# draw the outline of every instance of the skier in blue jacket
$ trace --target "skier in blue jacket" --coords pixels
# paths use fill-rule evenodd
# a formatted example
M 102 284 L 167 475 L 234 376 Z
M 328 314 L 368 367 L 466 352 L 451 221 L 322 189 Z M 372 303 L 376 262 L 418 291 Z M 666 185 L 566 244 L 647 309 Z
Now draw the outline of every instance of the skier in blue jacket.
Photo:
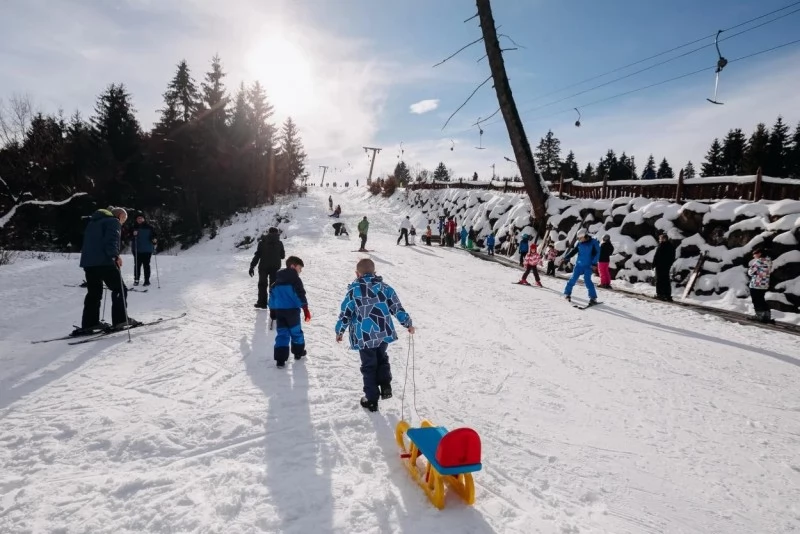
M 487 253 L 489 255 L 494 257 L 495 237 L 494 232 L 490 232 L 486 239 Z
M 579 277 L 583 276 L 588 292 L 590 305 L 596 304 L 597 295 L 595 287 L 592 280 L 592 267 L 598 263 L 600 252 L 600 247 L 598 241 L 590 236 L 583 228 L 577 232 L 578 242 L 574 248 L 564 256 L 564 261 L 568 261 L 572 257 L 577 254 L 577 261 L 571 277 L 564 290 L 564 294 L 567 301 L 571 301 L 571 296 L 572 290 Z
M 375 265 L 371 259 L 361 259 L 356 266 L 356 280 L 350 284 L 341 306 L 341 312 L 335 328 L 337 342 L 341 342 L 348 327 L 351 348 L 360 352 L 364 396 L 360 402 L 361 406 L 373 412 L 378 410 L 378 398 L 387 399 L 392 397 L 391 383 L 392 379 L 390 364 L 387 352 L 388 344 L 398 339 L 391 317 L 395 315 L 402 325 L 413 335 L 415 331 L 411 318 L 404 309 L 394 289 L 384 282 L 382 278 L 375 275 Z
M 134 257 L 134 285 L 138 287 L 143 266 L 144 270 L 144 286 L 149 286 L 151 270 L 150 265 L 151 257 L 155 250 L 155 244 L 157 243 L 156 234 L 151 225 L 145 221 L 145 218 L 141 213 L 136 219 L 133 229 L 132 250 Z
M 307 355 L 300 317 L 300 313 L 302 309 L 305 322 L 310 322 L 311 318 L 304 286 L 300 277 L 304 264 L 300 258 L 291 255 L 286 261 L 286 268 L 277 272 L 269 294 L 269 301 L 270 317 L 277 322 L 277 330 L 274 346 L 274 358 L 279 369 L 284 367 L 291 351 L 296 361 Z
M 529 250 L 529 241 L 530 237 L 525 233 L 520 240 L 519 245 L 519 265 L 524 268 L 524 259 L 527 254 Z

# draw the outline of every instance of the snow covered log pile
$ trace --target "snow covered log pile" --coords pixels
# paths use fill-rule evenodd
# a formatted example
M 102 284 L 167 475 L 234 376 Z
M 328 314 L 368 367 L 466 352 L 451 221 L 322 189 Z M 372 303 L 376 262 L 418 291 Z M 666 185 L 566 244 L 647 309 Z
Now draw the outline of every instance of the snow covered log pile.
M 773 272 L 767 301 L 774 310 L 800 314 L 800 201 L 792 200 L 754 202 L 735 200 L 678 203 L 642 198 L 620 198 L 612 200 L 567 200 L 551 197 L 548 203 L 550 238 L 559 251 L 564 251 L 573 243 L 578 229 L 587 228 L 597 239 L 608 233 L 616 250 L 610 261 L 613 277 L 631 282 L 652 282 L 652 262 L 659 234 L 665 231 L 676 247 L 678 258 L 674 266 L 674 280 L 682 286 L 703 252 L 709 254 L 695 288 L 697 296 L 742 299 L 748 298 L 746 269 L 755 245 L 765 245 L 773 260 Z M 526 195 L 475 190 L 446 189 L 408 192 L 407 202 L 421 212 L 412 221 L 419 228 L 443 215 L 456 215 L 459 225 L 473 226 L 483 239 L 491 230 L 496 233 L 502 251 L 506 248 L 508 234 L 527 233 L 534 236 L 529 199 Z

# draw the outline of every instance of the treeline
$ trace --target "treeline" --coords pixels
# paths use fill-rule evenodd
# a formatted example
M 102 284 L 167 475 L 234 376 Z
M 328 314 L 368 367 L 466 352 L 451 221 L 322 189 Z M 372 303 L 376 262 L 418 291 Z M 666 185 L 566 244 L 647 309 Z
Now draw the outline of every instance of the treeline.
M 215 56 L 200 85 L 194 80 L 186 61 L 180 62 L 163 95 L 164 101 L 158 121 L 150 131 L 144 131 L 137 118 L 131 95 L 123 84 L 111 84 L 98 96 L 93 115 L 87 121 L 77 112 L 68 118 L 62 114 L 36 113 L 27 98 L 16 97 L 0 107 L 0 218 L 15 206 L 31 200 L 63 200 L 78 192 L 86 192 L 98 206 L 115 205 L 146 213 L 160 226 L 162 236 L 170 235 L 185 244 L 195 242 L 206 227 L 213 227 L 237 211 L 273 201 L 276 194 L 290 192 L 296 187 L 296 180 L 304 176 L 306 155 L 295 123 L 289 118 L 279 127 L 273 121 L 274 111 L 263 86 L 257 81 L 249 85 L 242 84 L 231 98 L 223 82 L 225 75 L 220 58 Z
M 739 128 L 730 130 L 723 140 L 714 139 L 699 172 L 700 177 L 751 175 L 761 168 L 764 175 L 775 177 L 784 177 L 800 178 L 800 123 L 791 136 L 789 128 L 779 116 L 771 129 L 760 123 L 749 138 Z M 674 170 L 665 157 L 658 164 L 651 153 L 640 174 L 633 156 L 628 157 L 624 151 L 619 157 L 612 148 L 594 165 L 590 163 L 581 171 L 572 150 L 562 160 L 561 141 L 549 130 L 547 135 L 541 138 L 534 155 L 538 169 L 546 180 L 557 181 L 563 171 L 565 177 L 588 182 L 611 180 L 674 178 L 682 169 Z M 697 178 L 698 172 L 692 161 L 688 161 L 682 168 L 685 178 Z

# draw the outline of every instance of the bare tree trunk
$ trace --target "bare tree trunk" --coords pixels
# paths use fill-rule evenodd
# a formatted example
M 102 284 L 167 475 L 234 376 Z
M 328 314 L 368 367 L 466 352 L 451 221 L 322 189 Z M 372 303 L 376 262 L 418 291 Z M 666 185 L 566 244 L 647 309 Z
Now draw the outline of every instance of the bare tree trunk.
M 510 139 L 526 190 L 529 195 L 537 224 L 537 230 L 541 233 L 546 223 L 546 205 L 547 193 L 537 175 L 532 151 L 527 139 L 510 87 L 492 13 L 490 0 L 476 0 L 478 13 L 487 55 L 500 108 L 507 127 Z

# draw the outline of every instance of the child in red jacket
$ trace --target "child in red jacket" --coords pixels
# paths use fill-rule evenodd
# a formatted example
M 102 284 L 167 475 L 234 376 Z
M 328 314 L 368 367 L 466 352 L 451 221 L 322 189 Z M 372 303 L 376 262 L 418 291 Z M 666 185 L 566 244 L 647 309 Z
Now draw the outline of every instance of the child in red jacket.
M 524 285 L 530 285 L 527 281 L 528 275 L 532 272 L 534 276 L 536 285 L 541 288 L 542 286 L 537 266 L 541 264 L 542 260 L 541 256 L 537 251 L 537 246 L 535 243 L 531 243 L 528 253 L 525 255 L 524 262 L 526 269 L 521 279 L 518 283 Z

